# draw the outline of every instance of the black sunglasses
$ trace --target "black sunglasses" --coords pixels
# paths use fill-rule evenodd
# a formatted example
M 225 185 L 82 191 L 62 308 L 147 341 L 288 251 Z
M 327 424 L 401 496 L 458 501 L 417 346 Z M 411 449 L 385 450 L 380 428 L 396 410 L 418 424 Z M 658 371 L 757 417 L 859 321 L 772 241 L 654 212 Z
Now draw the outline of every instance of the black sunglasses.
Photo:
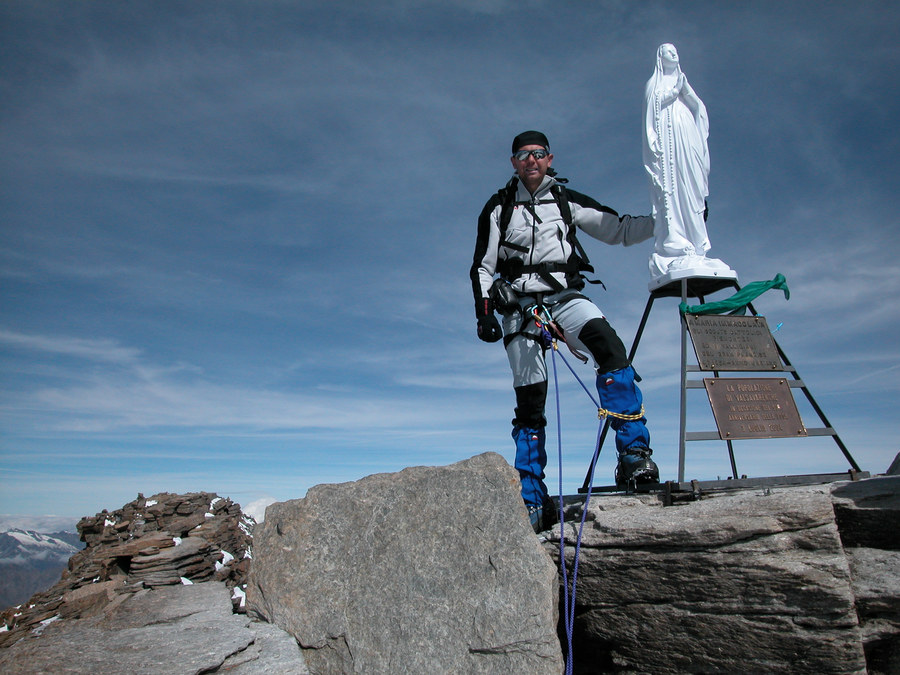
M 540 149 L 530 150 L 522 150 L 515 152 L 513 156 L 520 162 L 528 159 L 529 155 L 533 156 L 537 160 L 541 160 L 550 155 L 549 150 L 541 148 Z

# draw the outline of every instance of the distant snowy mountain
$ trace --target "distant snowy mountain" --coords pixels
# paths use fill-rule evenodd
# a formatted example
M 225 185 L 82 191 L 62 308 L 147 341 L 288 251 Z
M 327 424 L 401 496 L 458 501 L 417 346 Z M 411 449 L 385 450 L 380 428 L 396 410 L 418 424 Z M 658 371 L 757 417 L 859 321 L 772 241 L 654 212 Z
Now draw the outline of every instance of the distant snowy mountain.
M 74 533 L 80 518 L 54 515 L 18 515 L 0 514 L 0 533 L 14 529 L 44 533 L 64 532 Z
M 13 529 L 0 534 L 0 564 L 47 563 L 56 566 L 67 563 L 69 558 L 80 549 L 64 539 L 66 533 L 43 534 L 38 532 Z
M 34 593 L 47 589 L 59 580 L 62 571 L 66 569 L 69 558 L 83 547 L 76 534 L 65 532 L 47 534 L 34 531 L 14 528 L 0 534 L 0 610 L 19 604 L 29 599 Z

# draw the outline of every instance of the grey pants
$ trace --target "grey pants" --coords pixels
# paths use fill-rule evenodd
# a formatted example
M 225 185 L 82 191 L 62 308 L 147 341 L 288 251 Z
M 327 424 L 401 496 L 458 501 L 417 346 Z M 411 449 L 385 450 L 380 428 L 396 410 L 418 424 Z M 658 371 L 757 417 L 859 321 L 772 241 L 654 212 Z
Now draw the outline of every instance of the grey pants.
M 505 336 L 512 336 L 507 343 L 506 349 L 513 376 L 513 387 L 519 387 L 547 381 L 547 369 L 541 339 L 541 331 L 531 319 L 524 321 L 522 313 L 503 317 L 503 331 Z M 592 355 L 591 349 L 580 341 L 578 337 L 586 324 L 593 319 L 605 319 L 601 310 L 589 300 L 575 291 L 567 289 L 558 293 L 546 295 L 542 303 L 550 310 L 552 318 L 564 333 L 567 343 L 574 349 L 586 355 Z M 519 301 L 523 311 L 535 302 L 533 297 L 525 296 Z M 595 357 L 594 368 L 599 367 Z

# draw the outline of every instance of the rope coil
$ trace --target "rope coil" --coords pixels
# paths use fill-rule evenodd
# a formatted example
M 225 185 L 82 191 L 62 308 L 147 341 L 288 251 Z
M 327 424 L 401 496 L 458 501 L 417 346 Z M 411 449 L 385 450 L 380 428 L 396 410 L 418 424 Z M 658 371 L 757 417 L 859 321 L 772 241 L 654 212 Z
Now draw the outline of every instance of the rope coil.
M 632 414 L 618 413 L 598 407 L 598 418 L 603 420 L 606 416 L 627 421 L 636 421 L 640 419 L 644 416 L 645 412 L 644 406 L 642 404 L 639 413 Z

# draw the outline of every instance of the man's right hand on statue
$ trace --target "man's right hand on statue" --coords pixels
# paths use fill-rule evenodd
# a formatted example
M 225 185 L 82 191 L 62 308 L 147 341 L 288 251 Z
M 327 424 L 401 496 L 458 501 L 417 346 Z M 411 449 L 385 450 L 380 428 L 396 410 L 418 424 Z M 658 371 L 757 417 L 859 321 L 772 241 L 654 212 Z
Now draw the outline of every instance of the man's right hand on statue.
M 478 337 L 485 342 L 492 343 L 502 339 L 502 331 L 499 322 L 493 314 L 479 316 L 477 320 L 477 329 Z

